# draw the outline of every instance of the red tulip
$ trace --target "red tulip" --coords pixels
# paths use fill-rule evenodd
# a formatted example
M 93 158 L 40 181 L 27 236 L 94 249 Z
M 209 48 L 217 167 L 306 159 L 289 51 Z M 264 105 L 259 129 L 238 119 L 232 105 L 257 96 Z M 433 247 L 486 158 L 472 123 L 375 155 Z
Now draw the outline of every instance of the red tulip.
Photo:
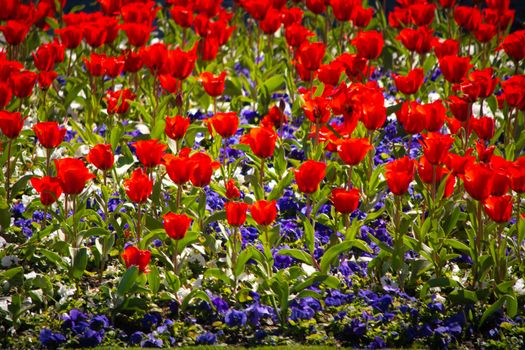
M 329 101 L 326 97 L 319 96 L 312 98 L 309 96 L 305 96 L 303 108 L 306 117 L 313 123 L 317 123 L 324 124 L 328 122 L 331 116 L 329 108 Z
M 66 132 L 66 128 L 60 128 L 58 122 L 39 122 L 32 128 L 38 140 L 44 148 L 51 149 L 58 147 L 62 142 L 64 138 Z
M 315 71 L 319 68 L 322 63 L 323 58 L 325 54 L 326 47 L 323 43 L 319 42 L 311 43 L 305 42 L 296 50 L 296 58 L 299 64 L 307 70 L 311 72 Z
M 235 135 L 238 129 L 239 119 L 235 112 L 225 112 L 221 113 L 216 113 L 213 117 L 206 120 L 209 131 L 213 136 L 213 131 L 217 132 L 221 137 L 226 138 L 233 137 L 231 136 Z
M 324 163 L 311 160 L 306 160 L 299 168 L 294 171 L 295 178 L 300 191 L 306 194 L 310 194 L 316 192 L 318 188 L 320 183 L 325 176 L 326 172 L 326 164 Z
M 352 17 L 354 9 L 357 5 L 357 1 L 345 0 L 330 0 L 330 6 L 332 7 L 334 16 L 338 21 L 346 22 L 349 21 Z
M 339 155 L 345 164 L 349 165 L 354 166 L 358 164 L 365 158 L 369 151 L 373 149 L 373 147 L 366 138 L 353 138 L 349 139 L 344 139 L 339 142 L 337 149 Z
M 191 163 L 190 180 L 194 186 L 203 187 L 209 184 L 214 170 L 218 168 L 221 165 L 217 162 L 215 162 L 205 153 L 200 152 L 193 154 L 190 158 Z
M 336 59 L 343 64 L 345 68 L 345 72 L 349 79 L 354 82 L 358 81 L 362 81 L 366 76 L 368 69 L 369 64 L 367 59 L 364 58 L 355 54 L 344 53 Z
M 365 58 L 369 59 L 376 59 L 380 56 L 382 49 L 384 45 L 384 41 L 383 37 L 381 33 L 374 30 L 371 31 L 359 32 L 356 37 L 352 40 L 352 44 L 356 47 L 358 55 Z
M 5 39 L 8 44 L 15 46 L 21 44 L 25 39 L 29 31 L 31 26 L 24 21 L 14 20 L 8 20 L 4 26 L 0 26 L 0 31 L 2 31 Z
M 328 64 L 321 65 L 317 72 L 317 76 L 319 80 L 325 84 L 334 86 L 338 85 L 340 80 L 341 74 L 345 69 L 344 65 L 339 61 L 334 61 Z
M 226 197 L 230 200 L 240 198 L 241 194 L 233 179 L 230 179 L 226 184 L 225 188 L 226 192 L 225 191 Z
M 508 195 L 501 196 L 491 196 L 483 201 L 483 206 L 486 214 L 494 221 L 498 223 L 505 223 L 509 221 L 512 215 L 513 204 L 513 200 L 512 196 Z
M 424 154 L 429 163 L 433 165 L 439 165 L 444 163 L 447 158 L 449 149 L 455 140 L 449 135 L 445 135 L 437 132 L 433 132 L 423 136 L 423 140 L 420 140 L 421 146 L 422 144 Z
M 274 34 L 281 26 L 282 22 L 281 17 L 281 13 L 277 10 L 272 8 L 268 10 L 269 11 L 265 14 L 264 18 L 259 24 L 260 29 L 266 34 L 269 35 Z
M 121 57 L 104 57 L 103 62 L 104 70 L 106 75 L 111 78 L 114 79 L 121 75 L 124 69 L 125 64 L 125 60 Z M 127 89 L 123 89 L 123 91 L 129 90 Z
M 174 77 L 180 80 L 185 80 L 192 72 L 194 68 L 196 59 L 197 59 L 195 51 L 196 50 L 184 51 L 179 48 L 176 49 L 168 51 L 168 59 L 167 57 L 170 72 Z
M 448 105 L 451 112 L 457 120 L 462 121 L 460 122 L 465 122 L 471 117 L 472 111 L 471 103 L 464 98 L 460 98 L 456 96 L 450 96 Z
M 25 98 L 31 95 L 34 86 L 39 75 L 31 71 L 25 70 L 18 72 L 12 72 L 10 78 L 10 82 L 12 91 L 15 96 L 21 98 Z
M 432 132 L 438 132 L 443 127 L 445 118 L 446 109 L 441 100 L 437 100 L 428 104 L 422 105 L 418 108 L 422 109 L 421 113 L 425 119 L 425 127 L 427 131 Z
M 136 23 L 125 23 L 120 26 L 121 29 L 125 31 L 128 39 L 129 44 L 135 47 L 142 47 L 146 45 L 149 39 L 152 28 L 148 25 Z
M 51 85 L 58 75 L 58 73 L 54 71 L 46 72 L 48 71 L 40 71 L 38 75 L 37 81 L 39 86 L 41 90 L 47 90 Z
M 91 174 L 82 160 L 73 158 L 54 159 L 57 172 L 57 177 L 64 193 L 71 195 L 77 195 L 81 193 L 89 180 L 95 177 L 95 175 Z
M 415 94 L 419 89 L 423 83 L 424 79 L 424 72 L 422 68 L 417 68 L 410 71 L 406 76 L 402 76 L 393 74 L 393 78 L 395 82 L 396 88 L 401 92 L 405 94 Z
M 77 48 L 80 44 L 82 40 L 83 36 L 83 32 L 81 27 L 76 25 L 69 25 L 65 27 L 60 29 L 54 29 L 54 33 L 59 35 L 61 43 L 68 49 L 73 49 Z
M 166 117 L 166 121 L 165 132 L 168 137 L 176 141 L 180 140 L 184 137 L 189 126 L 191 122 L 189 118 L 180 116 L 176 116 L 172 117 Z
M 470 163 L 465 168 L 465 172 L 463 178 L 464 186 L 469 195 L 476 200 L 481 201 L 486 199 L 490 196 L 492 188 L 492 180 L 493 176 L 492 172 L 486 165 L 477 163 Z
M 164 164 L 169 177 L 176 185 L 181 185 L 189 181 L 193 165 L 188 156 L 189 154 L 189 149 L 184 149 L 176 156 L 167 153 L 164 157 Z
M 434 167 L 436 171 L 435 176 L 436 174 L 435 180 L 438 184 L 443 178 L 449 172 L 448 169 L 440 165 L 436 166 L 432 165 L 424 155 L 419 160 L 417 165 L 418 167 L 418 171 L 419 177 L 423 183 L 429 184 L 433 184 L 434 180 Z M 449 177 L 450 178 L 453 176 Z
M 151 256 L 151 252 L 147 250 L 141 250 L 133 246 L 128 246 L 125 250 L 121 255 L 125 263 L 127 269 L 133 266 L 137 266 L 140 272 L 145 273 L 149 273 L 148 265 L 150 261 Z
M 112 168 L 114 163 L 114 155 L 111 148 L 111 144 L 98 144 L 91 149 L 86 157 L 86 160 L 97 168 L 103 171 L 106 171 Z
M 237 227 L 243 225 L 246 220 L 246 216 L 248 207 L 248 204 L 241 202 L 227 202 L 225 205 L 227 220 L 229 225 Z
M 415 161 L 411 159 L 407 156 L 393 161 L 386 164 L 385 169 L 385 177 L 389 188 L 391 192 L 395 195 L 402 195 L 406 193 L 410 184 L 414 180 L 415 166 Z
M 188 229 L 191 225 L 192 219 L 185 214 L 177 214 L 170 212 L 163 216 L 163 225 L 168 236 L 175 240 L 180 240 L 184 238 Z
M 360 120 L 369 131 L 378 129 L 382 127 L 386 120 L 386 108 L 384 104 L 384 98 L 383 94 L 381 90 L 376 88 L 369 88 L 367 87 L 360 92 L 361 102 Z
M 418 26 L 418 27 L 430 25 L 434 19 L 434 13 L 436 9 L 436 5 L 432 4 L 422 3 L 417 3 L 410 6 L 409 9 L 410 16 L 414 25 Z
M 488 43 L 494 38 L 498 31 L 497 27 L 495 25 L 488 23 L 483 23 L 478 26 L 478 27 L 474 33 L 474 35 L 479 42 L 484 43 Z
M 143 172 L 142 168 L 137 168 L 131 175 L 131 177 L 124 181 L 124 189 L 127 195 L 132 202 L 140 204 L 145 203 L 151 194 L 152 193 L 153 181 Z
M 272 157 L 274 152 L 277 135 L 275 131 L 271 128 L 263 127 L 251 128 L 249 134 L 243 135 L 240 142 L 245 144 L 249 144 L 251 149 L 254 154 L 260 158 L 267 158 Z
M 491 140 L 494 135 L 495 126 L 495 122 L 493 118 L 489 117 L 480 117 L 479 119 L 473 118 L 470 121 L 470 125 L 479 138 L 483 140 Z
M 96 22 L 92 22 L 90 23 L 86 23 L 82 24 L 83 32 L 83 37 L 86 43 L 93 48 L 98 48 L 102 46 L 106 41 L 108 33 L 105 27 Z
M 129 110 L 130 106 L 129 101 L 133 101 L 136 97 L 136 96 L 130 89 L 126 88 L 125 89 L 114 91 L 108 90 L 107 95 L 105 99 L 107 103 L 107 110 L 108 114 L 124 114 Z
M 331 195 L 330 199 L 334 205 L 336 211 L 343 214 L 349 214 L 353 212 L 358 208 L 359 204 L 360 194 L 358 189 L 354 188 L 350 190 L 347 190 L 339 188 L 331 190 Z
M 18 137 L 22 129 L 24 122 L 26 118 L 22 118 L 21 113 L 19 112 L 11 112 L 2 110 L 0 113 L 0 129 L 5 136 L 10 139 L 14 139 Z
M 263 117 L 260 123 L 262 127 L 276 128 L 280 128 L 282 124 L 283 125 L 287 123 L 287 117 L 284 113 L 279 107 L 275 106 L 274 106 L 269 110 L 268 114 Z
M 180 27 L 185 28 L 189 28 L 192 26 L 194 17 L 193 11 L 190 6 L 174 6 L 170 11 L 172 18 Z
M 53 204 L 59 198 L 62 193 L 62 189 L 60 183 L 58 179 L 54 177 L 45 176 L 41 178 L 31 177 L 31 183 L 35 189 L 40 195 L 40 200 L 43 205 L 46 206 Z
M 512 190 L 518 193 L 525 193 L 525 164 L 521 164 L 518 159 L 509 168 L 510 177 Z
M 140 54 L 132 51 L 130 50 L 123 50 L 122 52 L 121 59 L 125 60 L 124 67 L 124 72 L 128 72 L 133 73 L 138 72 L 142 67 L 143 66 L 143 62 Z
M 198 51 L 200 59 L 205 62 L 215 60 L 219 50 L 219 43 L 218 39 L 214 36 L 207 36 L 198 41 Z
M 12 91 L 8 83 L 0 81 L 0 109 L 8 105 L 12 98 Z
M 298 48 L 306 41 L 308 37 L 314 36 L 314 33 L 313 33 L 299 23 L 293 23 L 285 28 L 285 38 L 288 45 L 294 48 Z M 322 57 L 321 60 L 322 62 Z
M 250 14 L 254 19 L 259 20 L 259 21 L 263 19 L 268 12 L 270 8 L 271 4 L 269 0 L 246 0 L 242 2 L 242 5 L 248 14 Z
M 306 7 L 315 14 L 321 14 L 325 11 L 326 7 L 326 1 L 324 0 L 306 0 Z
M 277 214 L 276 200 L 269 201 L 265 200 L 259 200 L 252 205 L 250 210 L 253 218 L 259 225 L 266 226 L 271 225 L 275 221 Z
M 426 125 L 426 119 L 422 106 L 418 102 L 414 101 L 404 101 L 399 111 L 396 112 L 396 116 L 406 133 L 413 135 L 421 132 L 425 129 Z
M 168 61 L 168 50 L 164 43 L 156 43 L 150 46 L 142 47 L 140 50 L 140 56 L 142 60 L 144 65 L 149 69 L 152 74 L 157 75 L 164 73 L 165 70 L 170 73 Z
M 374 14 L 374 9 L 372 8 L 364 8 L 358 3 L 354 8 L 352 15 L 352 22 L 353 20 L 355 26 L 359 28 L 364 28 L 368 26 Z
M 509 57 L 516 61 L 519 61 L 525 58 L 525 30 L 520 30 L 512 33 L 507 36 L 502 42 L 501 47 Z
M 285 7 L 281 9 L 282 19 L 284 27 L 286 28 L 294 24 L 300 24 L 302 21 L 304 13 L 301 9 L 297 7 L 294 7 L 288 8 Z
M 223 71 L 220 75 L 216 76 L 209 72 L 204 72 L 200 74 L 200 80 L 204 89 L 209 96 L 214 97 L 220 96 L 224 91 L 224 87 L 226 72 Z
M 432 48 L 433 30 L 429 28 L 425 27 L 421 27 L 416 29 L 408 28 L 403 29 L 400 33 L 395 39 L 402 41 L 401 42 L 409 51 L 418 53 L 419 54 L 424 54 L 429 52 Z
M 474 7 L 464 6 L 456 6 L 454 10 L 454 19 L 459 26 L 470 32 L 475 31 L 482 22 L 482 18 L 480 10 Z
M 394 28 L 398 28 L 410 26 L 411 21 L 409 9 L 400 7 L 395 6 L 393 11 L 389 11 L 388 21 L 390 26 Z
M 466 75 L 468 71 L 472 66 L 470 62 L 470 57 L 448 56 L 443 56 L 439 61 L 439 66 L 446 80 L 452 83 L 459 83 Z
M 525 110 L 525 74 L 515 75 L 506 80 L 501 83 L 503 91 L 503 99 L 509 107 L 514 107 L 520 110 Z
M 447 39 L 443 41 L 440 41 L 440 40 L 436 38 L 432 41 L 432 45 L 434 49 L 434 52 L 437 58 L 440 59 L 446 56 L 457 56 L 459 52 L 459 42 L 455 40 L 451 39 Z
M 444 8 L 450 8 L 454 6 L 456 0 L 439 0 L 439 4 Z
M 134 143 L 135 151 L 138 159 L 145 167 L 150 168 L 154 167 L 161 164 L 163 155 L 167 148 L 167 146 L 161 143 L 156 139 L 149 140 L 141 140 Z

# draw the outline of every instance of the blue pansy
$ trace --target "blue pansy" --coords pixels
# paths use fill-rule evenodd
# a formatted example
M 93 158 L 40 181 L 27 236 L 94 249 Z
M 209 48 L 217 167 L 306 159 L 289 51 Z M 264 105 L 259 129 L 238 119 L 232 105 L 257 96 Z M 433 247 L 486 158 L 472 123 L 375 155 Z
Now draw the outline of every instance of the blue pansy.
M 227 326 L 232 327 L 241 327 L 245 325 L 247 321 L 247 316 L 243 311 L 239 311 L 234 309 L 231 309 L 226 313 L 225 318 L 225 322 Z
M 55 333 L 53 332 L 49 329 L 42 329 L 39 336 L 39 339 L 41 343 L 44 347 L 51 348 L 56 348 L 66 341 L 66 340 L 65 336 L 59 333 Z
M 200 335 L 196 337 L 196 343 L 201 344 L 212 345 L 216 343 L 217 339 L 216 335 L 212 333 L 208 332 L 205 333 Z

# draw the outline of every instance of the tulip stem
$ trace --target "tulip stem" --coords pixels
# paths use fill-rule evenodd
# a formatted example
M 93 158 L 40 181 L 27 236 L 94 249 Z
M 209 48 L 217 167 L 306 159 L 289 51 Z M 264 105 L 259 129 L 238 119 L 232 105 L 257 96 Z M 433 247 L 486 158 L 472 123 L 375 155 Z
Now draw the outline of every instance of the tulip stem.
M 140 244 L 141 236 L 141 218 L 141 203 L 138 204 L 137 215 L 137 236 L 138 244 Z
M 182 184 L 179 184 L 177 189 L 176 204 L 176 211 L 179 211 L 179 208 L 181 204 L 182 190 Z
M 263 158 L 261 158 L 260 176 L 260 186 L 264 195 L 264 177 L 265 171 L 264 173 L 265 165 L 265 159 Z
M 271 247 L 268 230 L 268 225 L 264 225 L 264 229 L 265 241 L 265 250 L 266 256 L 270 264 L 271 256 Z M 271 271 L 271 267 L 269 267 L 269 269 L 268 273 L 272 272 Z
M 352 189 L 352 180 L 353 166 L 351 165 L 349 166 L 348 175 L 348 190 Z
M 77 222 L 76 218 L 75 218 L 77 210 L 77 195 L 73 195 L 72 197 L 73 211 L 72 215 L 73 221 L 73 246 L 74 248 L 78 248 L 78 239 L 77 235 L 78 231 Z
M 312 202 L 309 196 L 307 194 L 306 199 L 306 209 L 305 213 L 307 218 L 310 219 L 312 208 Z
M 433 172 L 432 175 L 432 197 L 433 209 L 435 209 L 435 204 L 436 196 L 437 178 L 437 165 L 434 164 L 432 167 Z
M 11 162 L 11 155 L 12 141 L 11 138 L 8 142 L 7 151 L 7 160 L 6 179 L 6 192 L 7 202 L 9 205 L 11 197 L 10 189 L 10 185 L 11 167 L 10 168 Z
M 175 274 L 178 274 L 179 267 L 178 264 L 178 248 L 179 240 L 175 240 L 175 244 L 173 254 L 173 262 L 174 270 Z

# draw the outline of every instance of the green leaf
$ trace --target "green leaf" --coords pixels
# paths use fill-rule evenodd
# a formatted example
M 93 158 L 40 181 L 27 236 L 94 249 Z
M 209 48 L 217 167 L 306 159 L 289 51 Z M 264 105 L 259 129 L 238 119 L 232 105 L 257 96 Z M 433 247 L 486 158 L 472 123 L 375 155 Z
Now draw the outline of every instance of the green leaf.
M 247 249 L 241 252 L 238 257 L 234 272 L 235 276 L 239 276 L 244 270 L 245 264 L 251 259 L 252 255 L 252 251 Z
M 126 271 L 123 275 L 121 279 L 117 288 L 117 293 L 119 296 L 123 296 L 132 288 L 135 283 L 135 282 L 139 275 L 139 270 L 137 266 L 134 265 L 129 268 Z
M 355 240 L 347 240 L 333 246 L 326 250 L 322 257 L 320 262 L 321 272 L 325 274 L 328 273 L 330 266 L 334 261 L 334 260 L 338 258 L 340 254 L 349 250 L 354 246 L 367 252 L 371 252 L 370 248 L 367 247 L 365 241 Z
M 24 191 L 27 187 L 27 182 L 34 176 L 32 175 L 24 175 L 12 186 L 11 191 L 11 196 L 13 197 L 19 193 L 19 192 Z
M 195 289 L 186 296 L 183 300 L 181 307 L 182 310 L 185 311 L 189 304 L 193 299 L 200 299 L 212 304 L 212 303 L 208 295 L 203 291 L 199 289 Z
M 285 84 L 285 80 L 283 76 L 281 75 L 275 75 L 270 78 L 264 82 L 264 85 L 270 94 Z
M 402 103 L 398 103 L 398 104 L 387 107 L 386 112 L 387 116 L 389 116 L 391 114 L 395 113 L 401 109 L 402 105 Z
M 313 253 L 315 249 L 315 239 L 314 228 L 312 224 L 309 219 L 304 216 L 304 215 L 300 214 L 300 217 L 303 222 L 304 226 L 304 233 L 305 243 L 310 253 Z
M 23 269 L 20 265 L 19 267 L 12 268 L 8 270 L 4 271 L 0 273 L 0 281 L 9 281 L 15 277 L 20 274 L 23 274 Z
M 291 183 L 293 179 L 293 172 L 289 171 L 282 178 L 273 188 L 268 197 L 268 200 L 275 200 L 281 198 L 284 191 L 286 187 L 288 187 Z
M 486 309 L 482 315 L 479 325 L 481 326 L 491 315 L 500 309 L 501 309 L 506 299 L 505 296 L 503 296 L 500 298 L 493 304 Z
M 159 291 L 160 285 L 160 278 L 158 268 L 154 265 L 153 264 L 150 268 L 150 272 L 147 274 L 147 278 L 150 289 L 153 294 L 155 294 Z
M 89 251 L 85 247 L 79 248 L 74 248 L 70 247 L 70 254 L 72 258 L 72 266 L 71 273 L 74 279 L 80 279 L 84 273 L 87 266 L 88 258 L 87 252 Z
M 229 284 L 231 283 L 231 279 L 227 276 L 225 272 L 218 268 L 210 268 L 206 270 L 204 274 L 205 277 L 213 277 L 226 283 Z
M 278 255 L 283 255 L 292 257 L 307 264 L 312 265 L 312 259 L 311 255 L 302 250 L 296 249 L 283 249 L 279 250 Z
M 462 250 L 460 251 L 466 252 L 470 252 L 470 248 L 465 244 L 455 239 L 445 239 L 444 243 L 455 249 Z

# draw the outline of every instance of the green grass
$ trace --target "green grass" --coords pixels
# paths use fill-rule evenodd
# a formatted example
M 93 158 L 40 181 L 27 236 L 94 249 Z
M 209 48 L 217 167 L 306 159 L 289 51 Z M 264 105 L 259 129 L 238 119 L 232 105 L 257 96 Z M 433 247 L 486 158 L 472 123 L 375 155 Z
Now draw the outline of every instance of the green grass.
M 240 350 L 244 349 L 255 350 L 323 350 L 342 349 L 346 348 L 338 348 L 334 346 L 302 346 L 298 345 L 282 346 L 269 346 L 251 347 L 223 346 L 219 345 L 215 346 L 211 346 L 194 346 L 174 348 L 172 349 L 203 350 Z M 139 349 L 143 350 L 143 348 L 135 348 L 105 347 L 97 347 L 96 350 L 117 350 L 124 349 L 128 350 Z

